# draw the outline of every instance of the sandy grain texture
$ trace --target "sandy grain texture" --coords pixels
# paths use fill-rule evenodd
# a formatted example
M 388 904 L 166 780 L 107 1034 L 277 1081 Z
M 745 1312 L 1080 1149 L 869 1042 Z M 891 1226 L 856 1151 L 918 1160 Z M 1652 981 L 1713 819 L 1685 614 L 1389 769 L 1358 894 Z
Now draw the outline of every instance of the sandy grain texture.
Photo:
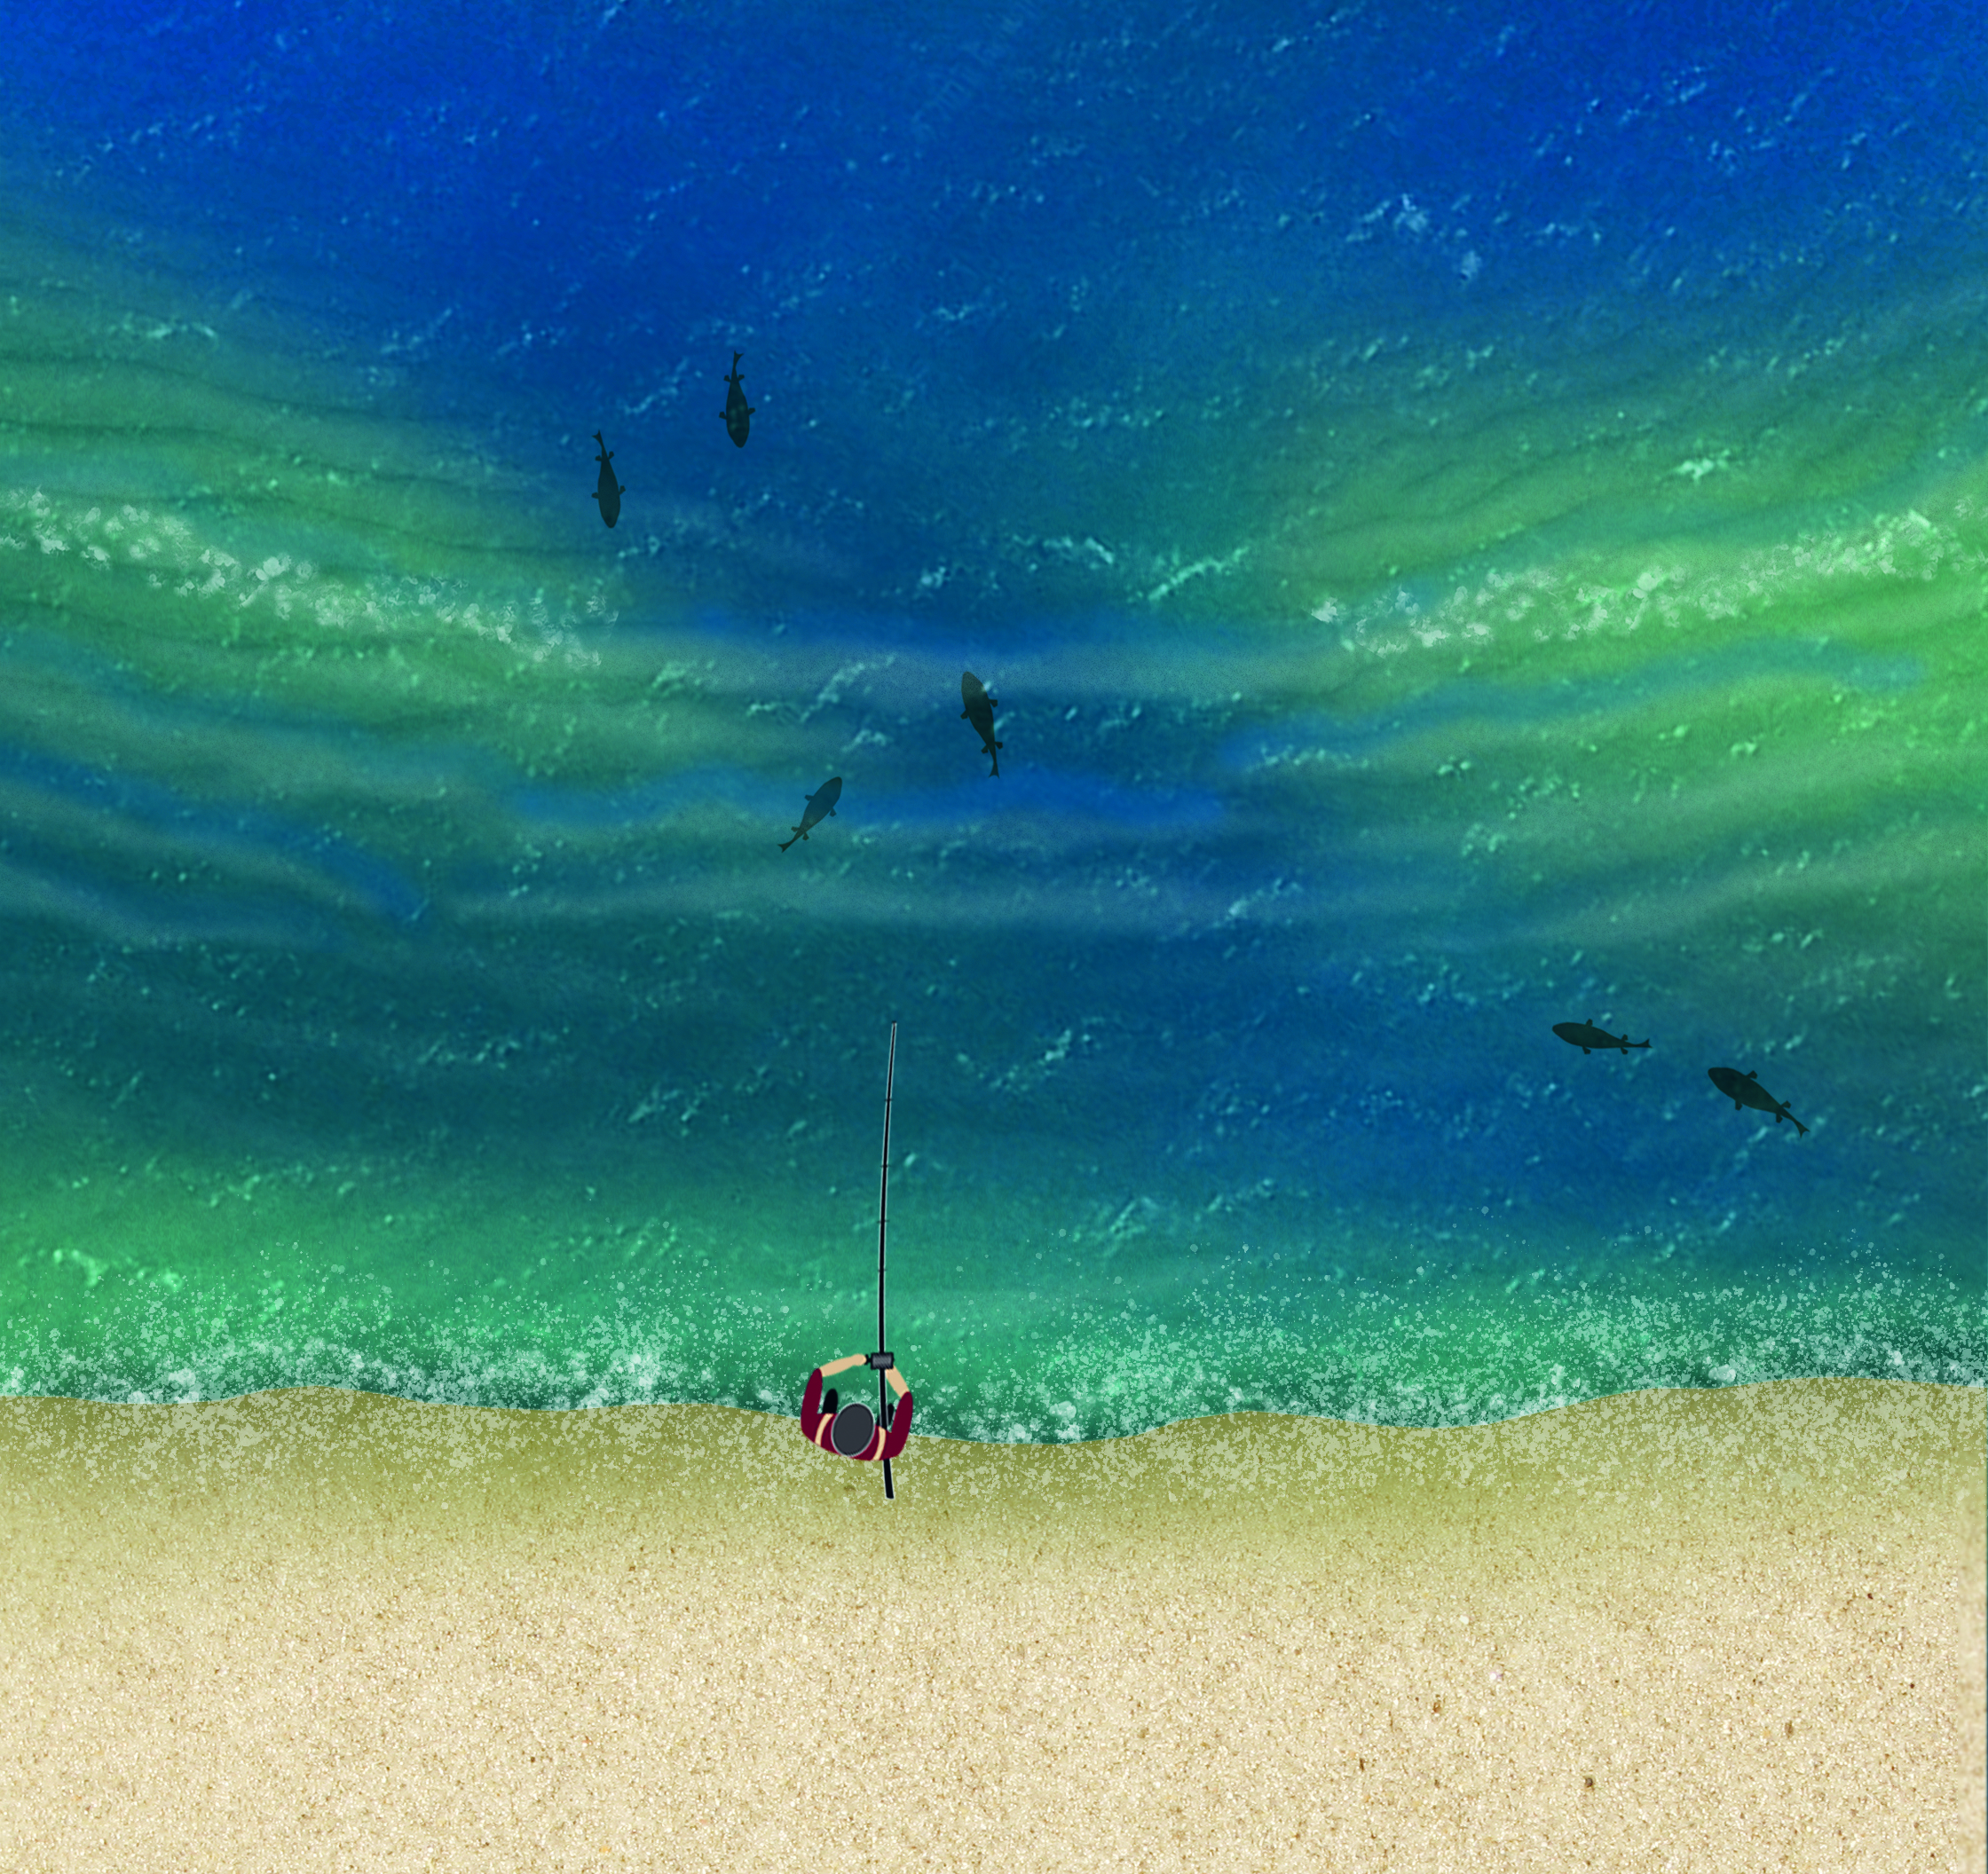
M 850 1856 L 885 1870 L 1826 1869 L 1978 1870 L 1984 1867 L 1984 1392 L 1900 1382 L 1786 1382 L 1714 1391 L 1635 1393 L 1482 1429 L 1414 1432 L 1253 1413 L 1184 1423 L 1125 1440 L 1047 1448 L 912 1438 L 887 1506 L 878 1474 L 809 1447 L 793 1421 L 701 1406 L 532 1413 L 427 1406 L 317 1389 L 181 1407 L 0 1401 L 0 1867 L 41 1874 L 251 1870 L 782 1870 Z

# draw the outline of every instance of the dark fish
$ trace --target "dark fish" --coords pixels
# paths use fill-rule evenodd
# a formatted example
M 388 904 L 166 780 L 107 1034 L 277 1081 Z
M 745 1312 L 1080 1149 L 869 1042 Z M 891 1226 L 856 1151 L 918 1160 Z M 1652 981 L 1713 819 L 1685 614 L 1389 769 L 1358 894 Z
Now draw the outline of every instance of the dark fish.
M 721 415 L 736 446 L 744 447 L 748 440 L 750 417 L 756 413 L 756 406 L 748 407 L 743 392 L 741 375 L 737 367 L 742 353 L 735 351 L 733 369 L 725 380 L 730 386 L 726 406 Z
M 840 776 L 832 778 L 807 799 L 802 822 L 792 830 L 802 840 L 809 837 L 809 830 L 826 815 L 833 815 L 841 788 L 841 780 Z M 794 842 L 791 839 L 779 845 L 783 853 Z
M 1742 1073 L 1729 1067 L 1714 1067 L 1708 1070 L 1708 1076 L 1721 1091 L 1734 1100 L 1736 1111 L 1744 1106 L 1775 1114 L 1777 1125 L 1784 1116 L 1796 1125 L 1799 1133 L 1805 1136 L 1808 1130 L 1782 1103 L 1778 1102 L 1762 1088 L 1752 1072 Z
M 601 453 L 597 459 L 600 464 L 597 489 L 594 497 L 599 503 L 602 519 L 608 527 L 612 528 L 618 520 L 620 505 L 619 498 L 626 489 L 617 484 L 614 474 L 610 466 L 613 452 L 607 451 L 600 432 L 596 432 L 596 440 L 601 445 Z
M 998 777 L 998 751 L 1004 744 L 994 737 L 993 711 L 998 706 L 998 699 L 991 697 L 974 673 L 969 671 L 963 673 L 961 689 L 964 705 L 960 719 L 969 720 L 980 736 L 993 762 L 990 777 Z
M 1563 1022 L 1553 1025 L 1553 1032 L 1566 1042 L 1581 1047 L 1584 1054 L 1597 1049 L 1612 1049 L 1626 1052 L 1631 1047 L 1647 1048 L 1650 1044 L 1648 1039 L 1642 1043 L 1630 1043 L 1626 1033 L 1621 1038 L 1612 1035 L 1594 1026 L 1591 1018 L 1589 1023 Z

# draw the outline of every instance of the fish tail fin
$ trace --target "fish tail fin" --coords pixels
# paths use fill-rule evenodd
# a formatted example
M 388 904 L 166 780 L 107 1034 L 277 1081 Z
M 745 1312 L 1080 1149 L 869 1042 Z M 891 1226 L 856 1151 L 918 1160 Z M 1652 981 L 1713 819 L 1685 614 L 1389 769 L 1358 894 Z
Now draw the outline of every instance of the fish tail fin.
M 1810 1130 L 1804 1126 L 1790 1114 L 1789 1117 L 1792 1122 L 1795 1124 L 1799 1133 L 1805 1137 Z

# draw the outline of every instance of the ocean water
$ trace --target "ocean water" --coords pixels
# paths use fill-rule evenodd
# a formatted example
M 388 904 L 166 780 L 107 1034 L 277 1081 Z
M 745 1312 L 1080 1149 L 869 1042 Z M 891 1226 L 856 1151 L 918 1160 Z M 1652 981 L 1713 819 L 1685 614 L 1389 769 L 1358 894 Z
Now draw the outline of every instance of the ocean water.
M 1988 807 L 1988 56 L 1971 8 L 1377 10 L 1001 4 L 920 20 L 824 8 L 228 6 L 42 12 L 0 55 L 0 1393 L 173 1402 L 305 1384 L 531 1409 L 691 1400 L 791 1413 L 810 1366 L 875 1345 L 881 1094 L 896 1021 L 887 1329 L 926 1433 L 1001 1442 L 1092 1439 L 1240 1408 L 1424 1426 L 1483 1422 L 1624 1390 L 1848 1374 L 1981 1386 L 1987 1376 Z M 998 698 L 999 777 L 958 709 L 966 669 Z M 1719 1096 L 1716 1066 L 1754 1071 L 1808 1132 Z M 1583 1055 L 1551 1027 L 1590 1018 L 1649 1049 Z M 735 350 L 755 415 L 744 449 L 719 421 Z M 596 429 L 626 492 L 611 531 L 595 504 Z M 785 852 L 806 797 L 835 776 L 839 811 Z

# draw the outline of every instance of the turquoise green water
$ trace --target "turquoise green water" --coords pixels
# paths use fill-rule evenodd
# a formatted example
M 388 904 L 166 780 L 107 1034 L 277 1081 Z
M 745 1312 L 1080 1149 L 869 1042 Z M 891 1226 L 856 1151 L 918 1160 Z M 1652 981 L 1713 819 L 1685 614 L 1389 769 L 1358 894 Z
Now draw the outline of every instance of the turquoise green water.
M 477 376 L 381 353 L 392 287 L 360 286 L 337 321 L 309 311 L 308 275 L 248 300 L 193 232 L 106 260 L 101 232 L 18 217 L 0 254 L 0 811 L 6 1004 L 0 1022 L 0 1390 L 110 1399 L 191 1399 L 308 1383 L 508 1406 L 697 1399 L 793 1412 L 810 1366 L 872 1344 L 885 1041 L 898 1021 L 888 1331 L 927 1433 L 1006 1440 L 1099 1437 L 1238 1406 L 1424 1425 L 1479 1421 L 1621 1390 L 1836 1373 L 1981 1385 L 1988 476 L 1974 301 L 1892 278 L 1879 300 L 1783 286 L 1601 326 L 1523 303 L 1407 320 L 1379 301 L 1337 332 L 1258 303 L 1232 340 L 1107 334 L 1030 400 L 955 335 L 880 381 L 868 327 L 762 336 L 746 367 L 764 413 L 736 454 L 714 421 L 730 344 L 704 343 L 667 448 L 622 410 L 625 520 L 607 535 L 591 507 L 590 430 L 519 373 L 476 418 Z M 1710 1065 L 1752 1068 L 1810 1131 L 1733 1112 L 1706 1080 Z M 1001 779 L 957 717 L 962 667 L 1001 699 Z M 1550 1027 L 1591 1017 L 1653 1047 L 1583 1058 Z M 805 796 L 842 775 L 838 816 L 782 854 Z

